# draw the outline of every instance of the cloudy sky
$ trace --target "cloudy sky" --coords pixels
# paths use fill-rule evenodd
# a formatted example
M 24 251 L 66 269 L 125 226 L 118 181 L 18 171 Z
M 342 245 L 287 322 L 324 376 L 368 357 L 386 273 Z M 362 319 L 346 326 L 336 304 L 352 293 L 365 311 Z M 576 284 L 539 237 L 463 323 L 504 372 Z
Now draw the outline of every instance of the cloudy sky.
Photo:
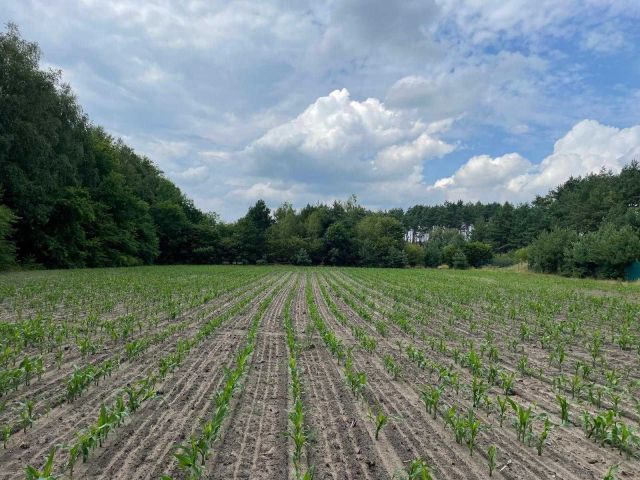
M 640 4 L 639 0 L 333 0 L 329 1 L 99 0 L 0 0 L 0 21 L 17 23 L 24 37 L 38 42 L 43 50 L 42 66 L 61 69 L 90 118 L 150 158 L 203 209 L 217 211 L 226 221 L 239 217 L 260 197 L 273 206 L 289 200 L 298 208 L 309 202 L 345 199 L 354 192 L 368 208 L 387 208 L 454 200 L 527 201 L 570 177 L 608 168 L 615 170 L 640 155 Z

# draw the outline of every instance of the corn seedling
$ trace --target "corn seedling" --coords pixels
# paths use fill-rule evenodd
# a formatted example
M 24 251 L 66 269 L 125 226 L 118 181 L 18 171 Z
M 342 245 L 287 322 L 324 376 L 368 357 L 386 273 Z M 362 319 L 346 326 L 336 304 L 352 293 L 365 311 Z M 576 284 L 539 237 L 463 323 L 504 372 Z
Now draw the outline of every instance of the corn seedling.
M 563 425 L 567 424 L 569 421 L 569 416 L 568 412 L 569 406 L 567 399 L 563 396 L 557 395 L 556 397 L 559 403 L 561 411 L 561 420 Z
M 388 416 L 384 414 L 382 410 L 380 409 L 379 409 L 374 418 L 375 424 L 375 440 L 377 441 L 379 437 L 379 433 L 384 426 L 388 423 Z
M 20 402 L 19 404 L 21 407 L 20 413 L 20 417 L 24 433 L 26 433 L 27 428 L 32 426 L 34 420 L 33 411 L 34 404 L 33 400 L 27 400 L 24 402 Z
M 533 419 L 532 414 L 532 407 L 530 406 L 526 408 L 522 405 L 517 404 L 513 399 L 508 398 L 509 403 L 516 414 L 515 426 L 518 434 L 518 438 L 525 444 L 527 436 L 531 434 L 532 424 Z
M 400 376 L 401 369 L 399 365 L 395 361 L 392 355 L 388 354 L 384 356 L 383 360 L 385 368 L 390 375 L 391 375 L 394 380 L 397 380 Z
M 541 433 L 537 436 L 536 441 L 536 447 L 538 456 L 541 456 L 543 452 L 544 446 L 552 427 L 552 423 L 545 414 L 544 420 L 543 429 Z
M 508 397 L 502 397 L 498 396 L 496 396 L 496 401 L 498 405 L 499 413 L 499 417 L 500 427 L 504 426 L 503 425 L 504 417 L 505 417 L 508 405 Z
M 603 476 L 603 480 L 618 480 L 617 473 L 619 469 L 619 465 L 614 465 L 609 467 L 604 477 Z
M 433 480 L 433 476 L 431 475 L 430 466 L 423 460 L 418 458 L 411 461 L 411 462 L 406 472 L 401 473 L 395 477 L 399 478 L 402 480 Z
M 173 455 L 178 460 L 178 466 L 188 474 L 190 479 L 196 479 L 201 478 L 203 471 L 199 458 L 201 451 L 198 445 L 198 441 L 193 437 L 191 437 L 188 442 L 181 444 Z M 202 459 L 202 464 L 204 464 L 204 456 Z
M 474 376 L 472 380 L 471 386 L 473 407 L 475 408 L 479 406 L 481 402 L 484 398 L 489 387 L 483 380 L 475 376 Z
M 487 454 L 488 461 L 489 475 L 491 477 L 496 466 L 497 454 L 497 449 L 495 445 L 491 445 L 488 449 Z
M 25 470 L 26 476 L 26 480 L 54 480 L 58 477 L 53 474 L 53 467 L 54 457 L 57 449 L 54 446 L 50 451 L 46 461 L 41 471 L 31 466 L 27 466 Z
M 434 387 L 429 385 L 424 388 L 421 392 L 421 397 L 424 403 L 427 414 L 432 414 L 433 418 L 435 419 L 437 415 L 437 410 L 439 401 L 444 389 L 440 387 Z
M 466 430 L 466 440 L 471 456 L 473 456 L 473 452 L 476 444 L 476 438 L 478 433 L 480 429 L 480 421 L 476 416 L 474 411 L 470 408 L 467 418 L 465 426 Z
M 500 380 L 500 384 L 506 396 L 510 395 L 514 393 L 513 386 L 515 375 L 513 372 L 509 373 L 502 371 L 499 374 Z
M 3 445 L 3 449 L 7 449 L 8 442 L 11 436 L 11 429 L 8 425 L 4 425 L 1 431 Z

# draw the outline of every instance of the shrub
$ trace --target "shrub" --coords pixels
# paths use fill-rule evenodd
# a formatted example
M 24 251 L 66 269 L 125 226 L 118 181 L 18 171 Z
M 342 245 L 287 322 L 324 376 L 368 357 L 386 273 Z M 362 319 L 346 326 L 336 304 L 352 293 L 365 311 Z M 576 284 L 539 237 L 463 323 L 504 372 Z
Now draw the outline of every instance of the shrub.
M 414 267 L 423 263 L 425 258 L 425 252 L 423 248 L 419 245 L 415 244 L 407 243 L 404 248 L 404 252 L 407 258 L 407 262 L 410 266 Z
M 538 272 L 551 273 L 557 273 L 561 271 L 564 260 L 564 255 L 565 249 L 577 239 L 577 233 L 568 229 L 554 229 L 554 230 L 541 233 L 531 244 L 528 249 L 528 261 L 530 268 Z
M 426 267 L 434 268 L 440 266 L 443 262 L 443 257 L 442 248 L 437 244 L 433 242 L 428 242 L 424 248 L 424 263 Z
M 297 253 L 294 260 L 296 265 L 311 265 L 311 260 L 307 252 L 304 248 L 301 248 Z
M 513 266 L 519 262 L 510 254 L 504 253 L 502 254 L 497 254 L 490 260 L 489 264 L 495 267 L 501 268 Z
M 640 257 L 640 238 L 635 230 L 630 226 L 616 227 L 610 223 L 600 227 L 597 231 L 588 233 L 578 238 L 572 245 L 568 246 L 565 252 L 564 269 L 567 274 L 580 277 L 615 278 L 623 278 L 628 265 Z
M 469 242 L 462 245 L 462 251 L 466 257 L 468 264 L 473 267 L 479 267 L 488 263 L 491 259 L 493 255 L 491 245 L 481 242 L 473 241 L 475 242 Z
M 453 268 L 460 269 L 465 269 L 469 267 L 469 264 L 465 255 L 461 250 L 457 250 L 454 254 L 452 258 L 451 265 Z
M 384 259 L 384 266 L 399 268 L 407 266 L 407 256 L 404 251 L 392 246 L 393 247 L 389 247 L 387 254 Z

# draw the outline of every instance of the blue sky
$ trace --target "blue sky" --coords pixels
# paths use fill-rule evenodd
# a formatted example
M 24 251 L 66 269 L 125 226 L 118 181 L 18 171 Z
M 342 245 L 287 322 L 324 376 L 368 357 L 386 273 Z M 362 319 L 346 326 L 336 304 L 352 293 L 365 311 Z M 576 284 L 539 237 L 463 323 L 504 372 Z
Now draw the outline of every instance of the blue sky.
M 340 200 L 355 192 L 361 203 L 372 208 L 406 207 L 418 203 L 437 203 L 445 200 L 526 201 L 573 176 L 608 168 L 616 171 L 640 154 L 640 3 L 636 0 L 408 0 L 400 2 L 353 0 L 296 2 L 266 0 L 247 2 L 143 0 L 19 1 L 0 0 L 0 21 L 17 23 L 24 37 L 38 42 L 43 50 L 42 67 L 61 69 L 90 118 L 152 160 L 203 209 L 216 211 L 228 221 L 239 217 L 260 197 L 274 207 L 287 200 L 299 208 L 308 202 Z

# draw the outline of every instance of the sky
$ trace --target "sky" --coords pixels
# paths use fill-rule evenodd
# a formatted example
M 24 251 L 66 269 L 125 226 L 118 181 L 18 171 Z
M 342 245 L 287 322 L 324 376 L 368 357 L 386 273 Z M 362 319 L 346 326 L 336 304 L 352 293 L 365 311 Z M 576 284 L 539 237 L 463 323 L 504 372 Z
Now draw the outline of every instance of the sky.
M 41 67 L 61 70 L 91 121 L 148 157 L 204 211 L 215 211 L 227 222 L 241 217 L 258 198 L 274 207 L 289 201 L 296 207 L 356 196 L 361 204 L 375 210 L 455 200 L 527 202 L 572 177 L 610 168 L 614 172 L 640 155 L 640 0 L 333 0 L 329 1 L 99 0 L 0 0 L 0 21 L 16 23 L 24 37 L 41 45 Z

